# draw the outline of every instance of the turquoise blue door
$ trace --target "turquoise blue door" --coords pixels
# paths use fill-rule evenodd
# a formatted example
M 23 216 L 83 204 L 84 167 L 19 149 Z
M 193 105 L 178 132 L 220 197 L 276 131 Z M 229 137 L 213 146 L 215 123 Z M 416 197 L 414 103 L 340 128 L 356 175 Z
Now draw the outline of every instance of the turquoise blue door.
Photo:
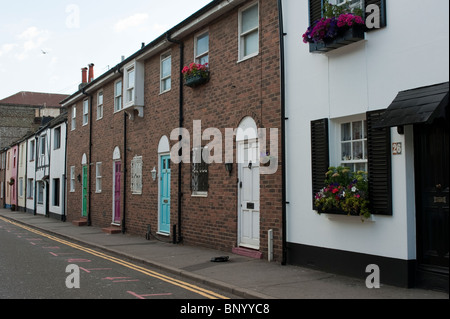
M 170 155 L 160 156 L 160 198 L 159 203 L 160 201 L 159 214 L 160 212 L 159 221 L 159 231 L 165 233 L 170 233 L 170 182 L 171 178 L 170 159 Z

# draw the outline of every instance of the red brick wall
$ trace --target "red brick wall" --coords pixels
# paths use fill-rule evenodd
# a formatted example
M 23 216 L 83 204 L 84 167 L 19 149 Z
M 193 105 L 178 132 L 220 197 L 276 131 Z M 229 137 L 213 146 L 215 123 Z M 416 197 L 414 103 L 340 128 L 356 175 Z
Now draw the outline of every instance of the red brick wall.
M 223 149 L 225 149 L 225 128 L 237 128 L 244 117 L 251 115 L 259 127 L 281 129 L 278 19 L 277 2 L 272 0 L 260 0 L 260 52 L 258 56 L 238 63 L 238 7 L 207 26 L 209 33 L 209 52 L 211 79 L 209 83 L 195 89 L 184 87 L 184 126 L 192 134 L 193 120 L 202 120 L 202 130 L 212 127 L 220 129 L 223 135 Z M 129 233 L 144 236 L 149 224 L 154 235 L 158 226 L 158 182 L 151 179 L 151 170 L 158 167 L 158 144 L 163 134 L 170 138 L 171 131 L 179 126 L 179 47 L 175 44 L 169 48 L 172 56 L 172 90 L 160 95 L 160 55 L 162 51 L 145 61 L 145 113 L 143 118 L 135 116 L 134 120 L 127 119 L 127 163 L 123 168 L 128 170 L 126 182 L 126 228 Z M 209 188 L 207 197 L 191 197 L 191 164 L 182 164 L 182 235 L 184 243 L 231 251 L 237 244 L 237 164 L 233 168 L 233 175 L 229 177 L 224 164 L 210 164 L 209 169 Z M 104 115 L 102 120 L 96 121 L 97 93 L 94 94 L 93 113 L 91 200 L 91 217 L 93 226 L 106 227 L 110 225 L 112 218 L 113 149 L 118 145 L 124 158 L 124 112 L 114 113 L 114 81 L 103 86 L 104 104 Z M 274 229 L 275 259 L 281 260 L 281 168 L 275 175 L 261 175 L 261 252 L 267 254 L 267 230 Z M 84 152 L 88 155 L 89 127 L 82 127 L 82 100 L 77 105 L 77 129 L 68 133 L 68 178 L 70 178 L 70 166 L 76 165 L 76 175 L 81 174 L 81 157 Z M 130 180 L 131 161 L 135 155 L 143 157 L 143 186 L 142 195 L 131 195 Z M 171 225 L 178 225 L 178 165 L 171 164 Z M 81 214 L 81 184 L 77 181 L 76 192 L 68 195 L 68 212 L 69 220 L 77 219 Z M 194 33 L 183 39 L 184 45 L 185 66 L 194 60 Z M 101 194 L 95 194 L 95 162 L 103 162 L 102 177 L 103 190 Z M 170 141 L 171 147 L 178 141 Z

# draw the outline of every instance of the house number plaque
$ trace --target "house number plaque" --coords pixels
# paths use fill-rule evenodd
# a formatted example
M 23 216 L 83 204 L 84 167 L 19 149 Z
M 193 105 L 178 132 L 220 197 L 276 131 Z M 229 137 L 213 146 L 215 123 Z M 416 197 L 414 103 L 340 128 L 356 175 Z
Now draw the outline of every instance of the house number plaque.
M 399 143 L 393 143 L 392 146 L 392 151 L 393 155 L 401 155 L 402 153 L 402 144 L 401 142 Z
M 434 197 L 434 203 L 436 204 L 440 203 L 438 204 L 446 204 L 447 202 L 447 198 L 445 197 Z

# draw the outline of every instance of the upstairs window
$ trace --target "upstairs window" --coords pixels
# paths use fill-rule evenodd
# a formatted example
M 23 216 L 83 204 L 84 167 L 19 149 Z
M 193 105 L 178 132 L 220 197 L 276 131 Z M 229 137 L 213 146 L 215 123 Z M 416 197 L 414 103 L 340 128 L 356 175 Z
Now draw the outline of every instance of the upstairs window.
M 88 123 L 89 117 L 88 119 L 89 113 L 89 100 L 87 99 L 83 101 L 83 126 L 87 125 Z
M 97 98 L 97 120 L 99 120 L 103 118 L 103 92 L 99 92 Z
M 29 144 L 29 161 L 31 162 L 35 160 L 35 140 L 31 140 Z
M 114 102 L 114 111 L 117 112 L 121 110 L 122 110 L 123 106 L 122 101 L 122 81 L 118 81 L 115 83 Z
M 126 102 L 127 104 L 134 101 L 135 81 L 135 70 L 134 66 L 133 66 L 126 70 L 126 92 L 125 94 L 126 98 Z
M 160 86 L 160 92 L 163 93 L 169 91 L 171 88 L 171 63 L 172 63 L 170 54 L 163 54 L 161 57 L 161 65 Z
M 72 131 L 76 129 L 76 112 L 77 114 L 76 106 L 73 106 L 72 110 L 71 125 L 71 129 Z
M 61 145 L 61 127 L 58 127 L 54 129 L 54 150 L 60 149 Z
M 123 86 L 123 107 L 124 109 L 132 107 L 144 107 L 144 73 L 145 66 L 143 62 L 138 61 L 134 61 L 124 67 Z
M 363 18 L 366 19 L 370 15 L 375 19 L 380 21 L 371 21 L 378 24 L 381 29 L 387 25 L 386 12 L 386 0 L 329 0 L 328 3 L 339 7 L 343 7 L 348 5 L 355 13 L 362 13 Z M 323 17 L 324 5 L 327 2 L 324 0 L 309 0 L 309 24 L 312 25 L 316 21 Z M 374 14 L 374 12 L 366 12 L 366 8 L 370 5 L 376 5 L 379 10 L 379 15 Z M 366 31 L 371 31 L 375 29 L 369 29 Z
M 259 53 L 259 7 L 258 3 L 254 3 L 240 11 L 239 18 L 239 59 L 242 60 L 255 56 Z
M 196 37 L 195 42 L 195 59 L 196 63 L 204 65 L 205 64 L 209 63 L 209 33 L 207 32 Z

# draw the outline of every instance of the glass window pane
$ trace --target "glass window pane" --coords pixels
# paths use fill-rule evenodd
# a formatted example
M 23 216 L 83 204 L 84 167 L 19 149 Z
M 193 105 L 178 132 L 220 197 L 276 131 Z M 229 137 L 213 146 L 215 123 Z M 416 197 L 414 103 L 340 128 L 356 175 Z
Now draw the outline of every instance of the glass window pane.
M 362 122 L 353 122 L 352 125 L 353 136 L 353 140 L 358 140 L 363 138 L 362 127 Z
M 346 123 L 341 125 L 341 141 L 350 141 L 351 139 L 351 125 L 350 123 Z
M 128 72 L 128 88 L 131 88 L 135 86 L 135 74 L 134 69 L 133 69 Z
M 368 159 L 368 148 L 367 141 L 364 141 L 364 159 Z
M 171 75 L 171 59 L 170 57 L 162 61 L 162 78 L 164 78 Z
M 363 163 L 357 163 L 359 164 L 354 164 L 355 168 L 354 172 L 363 171 L 363 172 L 367 172 L 367 164 Z
M 171 89 L 171 79 L 169 78 L 170 79 L 163 80 L 162 85 L 162 90 L 165 91 Z
M 200 59 L 198 61 L 198 63 L 203 64 L 209 63 L 209 55 L 207 55 L 200 57 Z
M 351 143 L 342 143 L 342 160 L 344 161 L 348 161 L 352 159 L 351 152 Z
M 354 142 L 353 145 L 353 159 L 356 160 L 362 160 L 363 158 L 363 143 L 361 142 Z
M 258 6 L 256 5 L 251 8 L 248 9 L 242 13 L 242 33 L 248 32 L 249 31 L 257 27 L 258 27 Z
M 209 51 L 209 35 L 207 34 L 205 34 L 197 38 L 197 56 L 199 56 Z
M 116 83 L 116 91 L 115 95 L 118 96 L 122 95 L 122 82 L 120 81 Z
M 245 35 L 244 45 L 245 47 L 244 52 L 244 56 L 247 56 L 258 52 L 258 43 L 259 39 L 258 32 L 254 32 L 250 34 L 249 33 L 246 37 Z

